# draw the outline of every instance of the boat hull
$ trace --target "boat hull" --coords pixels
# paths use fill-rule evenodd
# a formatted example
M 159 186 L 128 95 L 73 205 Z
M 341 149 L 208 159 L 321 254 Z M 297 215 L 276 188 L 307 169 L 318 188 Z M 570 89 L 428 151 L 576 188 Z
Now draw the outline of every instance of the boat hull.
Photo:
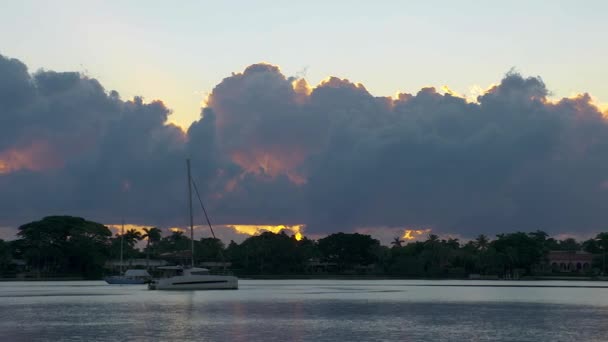
M 156 279 L 147 285 L 150 290 L 213 290 L 238 289 L 238 278 L 233 276 L 219 275 L 191 275 L 187 276 L 177 276 L 166 278 Z
M 107 277 L 103 279 L 109 284 L 115 284 L 130 285 L 145 284 L 149 282 L 149 280 L 143 279 L 139 279 L 127 278 L 119 276 L 114 276 L 110 277 Z

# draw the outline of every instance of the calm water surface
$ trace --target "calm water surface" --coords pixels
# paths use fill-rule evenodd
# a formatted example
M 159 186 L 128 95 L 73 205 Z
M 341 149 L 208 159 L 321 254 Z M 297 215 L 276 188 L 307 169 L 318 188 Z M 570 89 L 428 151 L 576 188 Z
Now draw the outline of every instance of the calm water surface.
M 240 280 L 240 289 L 236 291 L 198 291 L 180 292 L 148 291 L 145 286 L 127 286 L 107 285 L 102 282 L 0 282 L 0 341 L 409 341 L 608 341 L 608 282 L 438 281 L 371 280 L 351 281 L 327 280 Z

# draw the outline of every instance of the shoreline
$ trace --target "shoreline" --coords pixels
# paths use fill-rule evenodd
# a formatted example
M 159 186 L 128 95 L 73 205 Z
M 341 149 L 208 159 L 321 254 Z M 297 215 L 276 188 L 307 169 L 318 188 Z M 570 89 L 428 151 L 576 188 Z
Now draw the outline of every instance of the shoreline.
M 564 276 L 528 276 L 517 279 L 489 278 L 476 279 L 457 277 L 402 277 L 398 276 L 350 275 L 299 275 L 238 275 L 237 277 L 242 280 L 373 280 L 411 280 L 444 281 L 454 280 L 463 281 L 511 281 L 515 282 L 522 281 L 608 281 L 608 277 Z M 72 281 L 103 281 L 103 278 L 95 279 L 88 279 L 81 277 L 62 277 L 20 278 L 14 277 L 6 278 L 0 277 L 0 282 L 49 282 Z

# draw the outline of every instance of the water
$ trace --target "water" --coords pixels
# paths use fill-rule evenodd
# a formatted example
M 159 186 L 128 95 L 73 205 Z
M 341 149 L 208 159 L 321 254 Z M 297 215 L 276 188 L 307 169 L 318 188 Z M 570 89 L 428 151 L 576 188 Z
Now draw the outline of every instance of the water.
M 0 341 L 359 341 L 608 341 L 608 282 L 545 282 L 364 280 L 356 281 L 316 280 L 240 280 L 240 289 L 236 291 L 202 291 L 180 292 L 150 291 L 139 285 L 124 286 L 108 285 L 102 282 L 0 282 Z

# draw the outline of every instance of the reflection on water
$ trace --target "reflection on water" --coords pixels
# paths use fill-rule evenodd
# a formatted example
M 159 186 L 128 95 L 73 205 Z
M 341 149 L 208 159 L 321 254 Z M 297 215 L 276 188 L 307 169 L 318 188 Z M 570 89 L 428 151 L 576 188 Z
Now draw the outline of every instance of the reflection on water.
M 239 291 L 199 291 L 177 292 L 147 291 L 144 286 L 112 286 L 99 282 L 0 282 L 0 334 L 2 341 L 149 341 L 153 340 L 206 341 L 447 341 L 608 341 L 608 283 L 596 282 L 501 282 L 439 281 L 337 281 L 328 280 L 265 281 L 241 280 Z

